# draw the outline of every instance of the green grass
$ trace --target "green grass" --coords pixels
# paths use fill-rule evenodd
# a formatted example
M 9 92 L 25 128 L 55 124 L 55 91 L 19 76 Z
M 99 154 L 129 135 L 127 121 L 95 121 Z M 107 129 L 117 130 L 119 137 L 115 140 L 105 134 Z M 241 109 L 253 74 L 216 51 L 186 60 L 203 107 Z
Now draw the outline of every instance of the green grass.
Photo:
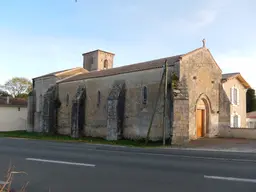
M 104 139 L 100 138 L 87 137 L 83 137 L 78 139 L 73 138 L 69 136 L 58 135 L 54 135 L 43 133 L 39 133 L 23 131 L 13 131 L 9 132 L 0 132 L 0 137 L 5 137 L 24 138 L 32 139 L 45 140 L 55 141 L 70 142 L 82 142 L 94 144 L 103 144 L 118 145 L 135 147 L 158 147 L 162 146 L 162 141 L 152 142 L 148 142 L 147 146 L 145 144 L 145 140 L 127 140 L 123 139 L 116 141 L 108 141 Z

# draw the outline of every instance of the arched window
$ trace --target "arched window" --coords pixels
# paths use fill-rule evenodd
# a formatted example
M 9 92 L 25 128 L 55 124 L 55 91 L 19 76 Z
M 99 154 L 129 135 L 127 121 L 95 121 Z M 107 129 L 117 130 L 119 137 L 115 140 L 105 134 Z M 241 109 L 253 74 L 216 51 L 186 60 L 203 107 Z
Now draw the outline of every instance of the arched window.
M 108 69 L 108 61 L 107 58 L 104 62 L 104 69 Z
M 146 86 L 144 86 L 143 89 L 143 104 L 147 104 L 148 91 Z
M 98 91 L 97 100 L 97 106 L 99 106 L 101 101 L 101 95 L 100 91 Z
M 67 94 L 66 97 L 66 106 L 70 105 L 69 104 L 69 94 Z

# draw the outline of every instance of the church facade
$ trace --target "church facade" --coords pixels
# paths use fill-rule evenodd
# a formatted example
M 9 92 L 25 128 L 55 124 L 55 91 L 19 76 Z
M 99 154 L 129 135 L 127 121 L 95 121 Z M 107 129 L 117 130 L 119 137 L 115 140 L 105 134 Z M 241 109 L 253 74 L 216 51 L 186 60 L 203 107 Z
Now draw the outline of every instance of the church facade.
M 161 79 L 164 71 L 163 67 L 167 59 L 168 66 L 168 77 L 167 81 L 168 85 L 166 106 L 167 108 L 167 119 L 165 129 L 165 135 L 166 139 L 170 139 L 173 144 L 181 144 L 191 140 L 203 137 L 213 137 L 218 135 L 219 113 L 220 104 L 219 95 L 221 86 L 222 72 L 209 50 L 205 48 L 205 42 L 203 46 L 188 53 L 156 60 L 114 68 L 113 69 L 114 54 L 99 50 L 83 54 L 83 67 L 67 70 L 49 75 L 43 76 L 43 78 L 55 78 L 51 83 L 42 83 L 42 78 L 37 78 L 33 79 L 34 85 L 34 90 L 29 99 L 28 126 L 30 131 L 49 132 L 78 137 L 84 136 L 99 137 L 110 140 L 127 139 L 145 139 L 152 119 L 151 131 L 149 137 L 152 140 L 163 140 L 164 83 L 160 86 Z M 43 93 L 38 91 L 43 84 L 46 90 Z

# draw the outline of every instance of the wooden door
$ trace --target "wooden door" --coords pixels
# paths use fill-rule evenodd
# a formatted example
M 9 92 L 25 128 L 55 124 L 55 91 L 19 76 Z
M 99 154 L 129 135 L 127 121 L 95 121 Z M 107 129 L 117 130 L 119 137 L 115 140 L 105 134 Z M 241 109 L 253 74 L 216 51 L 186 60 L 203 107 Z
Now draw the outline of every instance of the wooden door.
M 204 110 L 198 109 L 197 108 L 196 117 L 196 123 L 197 133 L 197 137 L 203 137 L 204 129 Z

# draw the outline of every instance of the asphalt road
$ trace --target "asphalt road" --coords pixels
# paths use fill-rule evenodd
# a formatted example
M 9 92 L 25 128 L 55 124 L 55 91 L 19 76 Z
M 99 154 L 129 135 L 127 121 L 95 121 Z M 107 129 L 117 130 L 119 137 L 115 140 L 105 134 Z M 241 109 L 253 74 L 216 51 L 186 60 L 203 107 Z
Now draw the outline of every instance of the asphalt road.
M 240 191 L 252 192 L 256 192 L 256 154 L 192 151 L 172 149 L 132 149 L 124 147 L 116 147 L 93 145 L 78 143 L 64 143 L 29 140 L 0 138 L 0 169 L 3 174 L 7 170 L 10 160 L 15 166 L 17 171 L 24 171 L 29 175 L 15 175 L 14 186 L 17 188 L 29 180 L 28 191 L 37 192 L 56 192 L 86 191 L 99 192 L 104 191 L 121 192 L 141 191 L 154 192 L 160 191 L 177 192 L 223 192 L 242 192 Z

